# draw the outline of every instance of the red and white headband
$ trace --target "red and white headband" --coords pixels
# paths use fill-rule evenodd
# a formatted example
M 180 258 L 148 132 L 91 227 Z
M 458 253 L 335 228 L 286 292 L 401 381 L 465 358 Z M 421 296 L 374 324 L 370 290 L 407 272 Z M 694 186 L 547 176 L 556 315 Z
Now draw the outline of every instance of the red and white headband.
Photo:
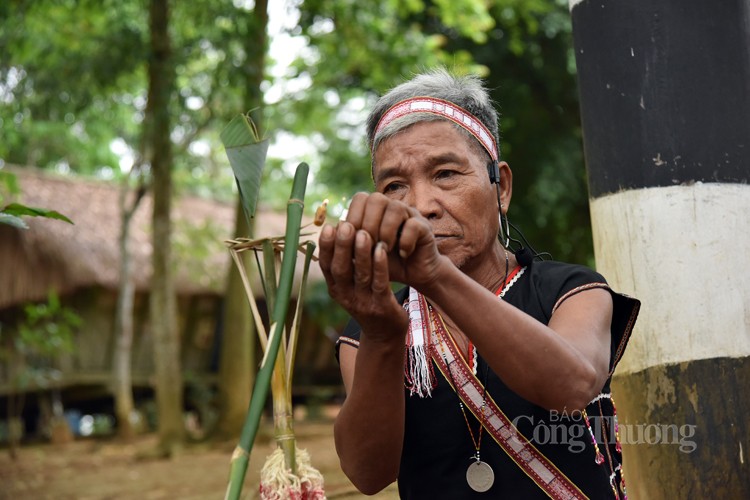
M 399 118 L 413 113 L 431 113 L 445 118 L 461 126 L 475 137 L 483 146 L 493 160 L 498 161 L 497 149 L 494 137 L 483 123 L 466 110 L 450 102 L 441 99 L 430 97 L 413 97 L 399 102 L 390 108 L 383 114 L 374 131 L 373 138 L 377 138 L 380 132 L 388 125 Z

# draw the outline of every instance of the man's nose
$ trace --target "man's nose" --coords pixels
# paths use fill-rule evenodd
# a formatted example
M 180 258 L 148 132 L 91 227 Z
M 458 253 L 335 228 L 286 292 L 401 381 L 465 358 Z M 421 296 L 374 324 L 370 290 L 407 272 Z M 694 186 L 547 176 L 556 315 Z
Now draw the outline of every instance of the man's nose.
M 420 185 L 412 187 L 409 192 L 409 198 L 407 202 L 409 205 L 417 209 L 422 216 L 428 219 L 440 217 L 442 213 L 442 206 L 438 191 L 428 186 Z

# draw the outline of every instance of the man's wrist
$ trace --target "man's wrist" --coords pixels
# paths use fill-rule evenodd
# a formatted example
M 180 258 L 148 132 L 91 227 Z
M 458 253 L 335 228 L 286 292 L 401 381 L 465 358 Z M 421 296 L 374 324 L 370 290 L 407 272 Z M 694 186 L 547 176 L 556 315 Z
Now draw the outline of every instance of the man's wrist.
M 447 256 L 441 255 L 437 269 L 429 281 L 417 287 L 418 291 L 427 297 L 434 298 L 438 297 L 449 283 L 456 278 L 456 273 L 463 274 Z

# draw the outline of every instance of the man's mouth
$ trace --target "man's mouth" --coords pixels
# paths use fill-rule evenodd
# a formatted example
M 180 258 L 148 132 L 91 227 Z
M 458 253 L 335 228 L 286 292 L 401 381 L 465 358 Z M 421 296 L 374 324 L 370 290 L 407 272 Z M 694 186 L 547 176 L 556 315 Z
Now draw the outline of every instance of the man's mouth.
M 459 237 L 457 235 L 437 234 L 433 236 L 437 242 L 442 241 L 449 239 L 454 239 Z

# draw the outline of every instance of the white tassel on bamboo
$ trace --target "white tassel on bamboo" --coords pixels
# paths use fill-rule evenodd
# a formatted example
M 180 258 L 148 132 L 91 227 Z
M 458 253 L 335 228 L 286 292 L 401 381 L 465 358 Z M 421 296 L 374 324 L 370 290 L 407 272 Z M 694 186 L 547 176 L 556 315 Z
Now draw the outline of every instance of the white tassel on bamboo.
M 293 474 L 286 466 L 283 450 L 277 447 L 268 457 L 260 473 L 260 500 L 326 500 L 323 476 L 311 465 L 308 451 L 295 447 L 295 452 L 298 475 Z

